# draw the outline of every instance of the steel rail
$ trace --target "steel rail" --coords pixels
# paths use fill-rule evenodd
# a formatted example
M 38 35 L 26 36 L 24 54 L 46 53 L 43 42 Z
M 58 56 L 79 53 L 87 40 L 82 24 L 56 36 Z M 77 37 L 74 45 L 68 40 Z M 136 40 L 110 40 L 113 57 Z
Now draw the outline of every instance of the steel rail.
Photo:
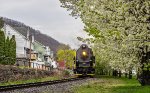
M 85 79 L 85 77 L 83 78 L 73 78 L 58 80 L 48 81 L 40 82 L 30 83 L 22 84 L 12 85 L 4 86 L 0 86 L 0 92 L 4 91 L 8 91 L 12 90 L 19 89 L 27 88 L 40 86 L 51 85 L 59 83 L 65 83 L 66 82 L 80 80 Z

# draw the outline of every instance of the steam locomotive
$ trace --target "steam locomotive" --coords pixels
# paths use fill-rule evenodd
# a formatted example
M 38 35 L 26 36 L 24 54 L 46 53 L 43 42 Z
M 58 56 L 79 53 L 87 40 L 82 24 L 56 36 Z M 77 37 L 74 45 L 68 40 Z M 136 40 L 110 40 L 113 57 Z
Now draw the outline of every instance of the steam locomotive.
M 95 55 L 94 57 L 92 49 L 87 46 L 86 44 L 82 44 L 78 50 L 76 51 L 76 55 L 74 59 L 74 74 L 78 76 L 93 76 L 95 72 L 95 67 L 94 69 L 95 63 Z

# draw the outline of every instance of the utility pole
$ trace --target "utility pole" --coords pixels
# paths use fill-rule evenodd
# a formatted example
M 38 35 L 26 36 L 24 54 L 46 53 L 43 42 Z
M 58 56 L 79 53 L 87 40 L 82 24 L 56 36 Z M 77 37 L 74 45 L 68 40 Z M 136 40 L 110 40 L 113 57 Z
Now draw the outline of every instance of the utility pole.
M 28 26 L 27 37 L 29 41 L 29 69 L 31 66 L 31 46 L 32 38 L 32 34 L 30 34 L 29 29 L 29 28 Z
M 29 67 L 31 67 L 31 41 L 29 37 L 30 45 L 30 52 L 29 56 L 30 54 L 29 63 Z M 30 35 L 29 36 L 30 38 Z
M 31 67 L 31 52 L 32 52 L 31 48 L 32 40 L 34 40 L 34 36 L 31 34 L 29 35 L 30 47 L 30 53 L 29 51 L 30 55 L 29 53 L 30 57 L 29 62 L 29 67 Z
M 31 67 L 31 56 L 32 52 L 31 54 L 32 51 L 31 49 L 32 45 L 33 41 L 34 43 L 34 38 L 35 34 L 33 33 L 32 33 L 27 36 L 29 39 L 30 45 L 29 58 L 29 67 Z M 29 32 L 29 27 L 28 30 Z M 38 34 L 40 33 L 35 33 Z M 34 65 L 34 64 L 33 63 L 33 65 Z

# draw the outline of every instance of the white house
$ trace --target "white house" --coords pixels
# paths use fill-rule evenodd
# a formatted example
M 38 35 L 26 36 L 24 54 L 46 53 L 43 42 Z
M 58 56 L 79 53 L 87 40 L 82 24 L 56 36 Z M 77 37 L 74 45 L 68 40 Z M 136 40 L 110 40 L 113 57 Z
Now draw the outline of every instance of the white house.
M 6 24 L 4 26 L 4 32 L 7 39 L 7 37 L 11 38 L 13 34 L 14 36 L 15 34 L 16 46 L 16 57 L 19 58 L 26 58 L 27 57 L 27 53 L 26 49 L 30 49 L 30 40 L 28 39 L 17 31 L 10 26 Z M 33 49 L 33 43 L 31 43 L 31 49 Z

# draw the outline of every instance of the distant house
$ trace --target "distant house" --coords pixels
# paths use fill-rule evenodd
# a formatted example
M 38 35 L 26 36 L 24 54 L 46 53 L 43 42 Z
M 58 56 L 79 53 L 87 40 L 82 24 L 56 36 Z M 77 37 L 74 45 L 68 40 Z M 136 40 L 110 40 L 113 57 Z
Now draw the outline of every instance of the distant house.
M 61 61 L 57 62 L 58 64 L 58 68 L 64 70 L 66 68 L 65 65 L 65 61 Z
M 9 25 L 5 24 L 4 26 L 4 30 L 5 36 L 11 38 L 13 34 L 14 36 L 15 34 L 16 44 L 16 51 L 17 63 L 19 63 L 19 65 L 29 66 L 29 60 L 31 64 L 31 67 L 38 68 L 43 68 L 43 65 L 50 66 L 54 60 L 53 55 L 53 51 L 51 51 L 49 47 L 45 46 L 40 43 L 36 41 L 34 41 L 34 36 L 29 36 L 28 32 L 27 35 L 28 36 L 25 36 L 20 33 L 12 27 Z M 25 37 L 31 37 L 32 37 L 32 41 L 28 40 L 30 39 Z M 31 60 L 30 58 L 31 55 Z
M 46 67 L 47 66 L 51 66 L 55 64 L 54 63 L 53 50 L 52 52 L 48 46 L 45 46 L 40 43 L 36 41 L 34 43 L 34 50 L 38 52 L 38 58 L 39 56 L 38 61 L 45 62 Z M 56 66 L 55 65 L 55 67 L 56 67 Z

